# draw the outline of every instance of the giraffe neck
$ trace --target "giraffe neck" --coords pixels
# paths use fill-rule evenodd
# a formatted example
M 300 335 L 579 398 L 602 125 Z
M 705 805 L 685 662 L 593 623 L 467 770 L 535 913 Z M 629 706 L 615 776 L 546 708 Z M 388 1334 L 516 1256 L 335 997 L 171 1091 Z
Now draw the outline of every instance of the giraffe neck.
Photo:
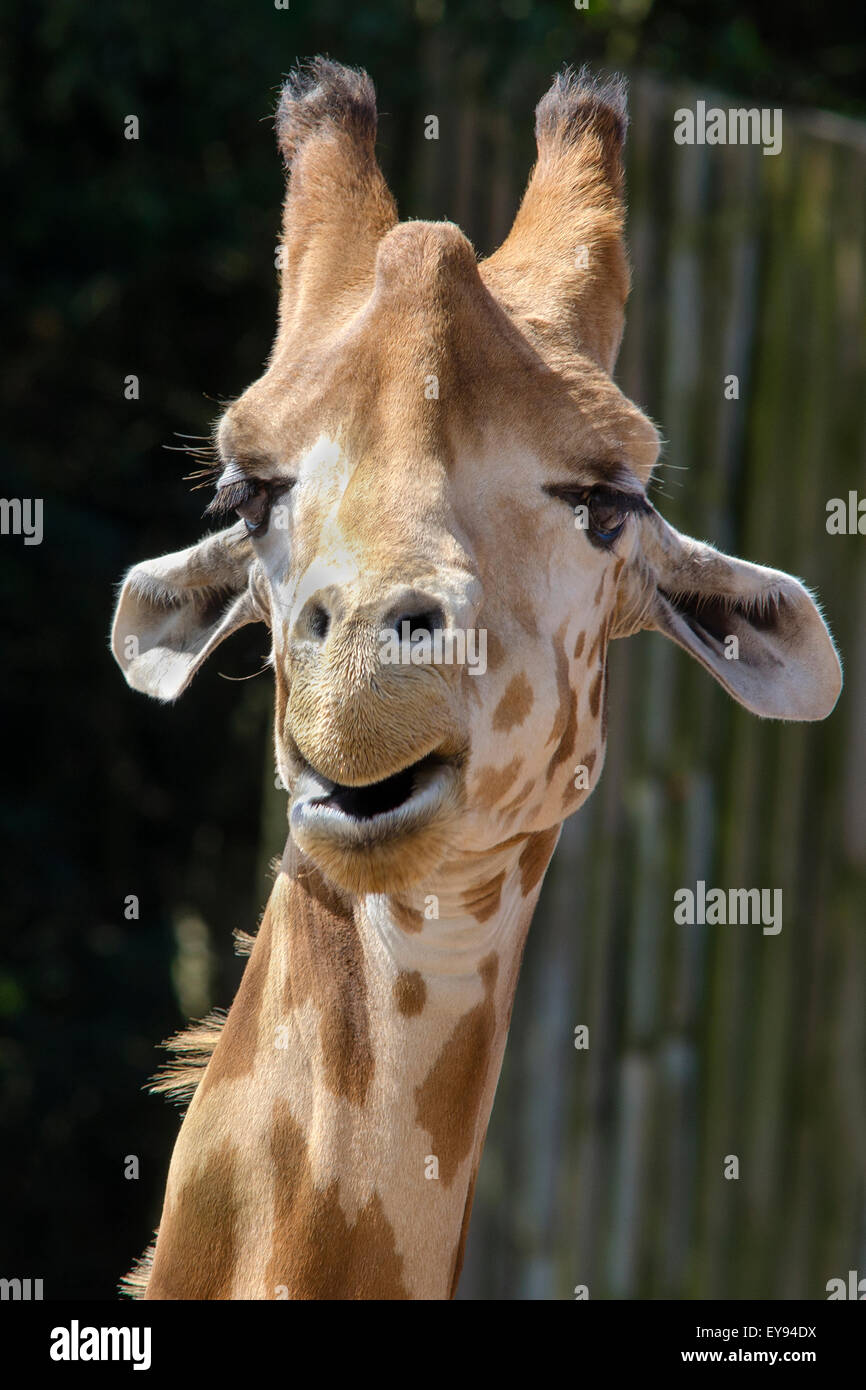
M 408 902 L 384 894 L 352 900 L 328 885 L 314 867 L 288 846 L 236 998 L 180 1131 L 170 1169 L 161 1227 L 146 1295 L 150 1298 L 364 1299 L 448 1298 L 457 1287 L 474 1185 L 501 1065 L 525 936 L 559 828 L 537 835 L 519 837 L 440 883 L 437 919 L 423 891 Z

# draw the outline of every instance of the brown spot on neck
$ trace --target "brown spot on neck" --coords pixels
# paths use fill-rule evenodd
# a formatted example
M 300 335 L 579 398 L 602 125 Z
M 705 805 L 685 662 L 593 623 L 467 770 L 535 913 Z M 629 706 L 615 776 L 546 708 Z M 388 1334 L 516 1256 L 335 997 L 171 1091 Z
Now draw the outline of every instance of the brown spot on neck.
M 561 740 L 568 723 L 572 694 L 570 678 L 570 664 L 564 645 L 564 640 L 567 622 L 563 622 L 556 634 L 554 641 L 554 654 L 556 679 L 559 702 L 550 733 L 546 741 L 547 745 Z
M 488 671 L 495 671 L 499 669 L 504 661 L 506 653 L 502 642 L 495 633 L 488 629 L 487 636 L 486 658 Z
M 194 1176 L 185 1182 L 163 1217 L 145 1297 L 149 1299 L 230 1300 L 237 1247 L 238 1187 L 240 1179 L 237 1149 L 227 1140 L 211 1153 Z
M 199 1092 L 204 1095 L 214 1086 L 223 1081 L 233 1081 L 253 1073 L 258 1039 L 259 1019 L 272 952 L 273 918 L 271 906 L 273 896 L 266 908 L 236 996 L 200 1083 Z
M 326 881 L 313 863 L 295 851 L 287 865 L 294 873 L 283 875 L 276 886 L 282 887 L 288 958 L 288 977 L 286 983 L 286 1007 L 290 1010 L 311 999 L 319 1014 L 319 1032 L 325 1083 L 334 1094 L 363 1105 L 374 1067 L 367 997 L 366 969 L 361 942 L 349 898 Z
M 567 721 L 560 742 L 549 761 L 547 771 L 548 782 L 552 779 L 558 770 L 573 754 L 578 730 L 577 711 L 578 696 L 576 691 L 572 691 L 569 706 Z
M 545 830 L 537 832 L 531 835 L 518 861 L 521 874 L 521 888 L 524 898 L 532 891 L 542 878 L 552 855 L 561 827 L 557 825 Z
M 524 842 L 528 836 L 528 832 L 522 831 L 505 838 L 493 845 L 480 849 L 465 849 L 460 853 L 463 860 L 492 861 L 503 852 Z
M 591 683 L 589 691 L 589 707 L 593 718 L 597 718 L 599 713 L 600 707 L 601 690 L 604 673 L 604 668 L 599 667 Z
M 574 658 L 576 659 L 580 657 L 584 648 L 586 638 L 586 634 L 585 630 L 581 630 L 576 641 L 574 652 Z
M 427 987 L 422 975 L 417 971 L 401 971 L 394 982 L 393 991 L 396 1004 L 399 1012 L 405 1016 L 416 1016 L 423 1011 L 427 996 Z
M 515 811 L 528 799 L 535 785 L 534 779 L 529 779 L 515 797 L 503 805 L 501 809 L 503 813 Z
M 589 788 L 575 786 L 574 781 L 570 780 L 566 785 L 562 793 L 561 803 L 564 809 L 568 809 L 571 805 L 589 795 Z M 583 756 L 577 766 L 586 768 L 588 777 L 590 777 L 596 761 L 596 753 L 593 749 L 589 754 Z
M 431 1152 L 438 1157 L 440 1180 L 446 1188 L 454 1181 L 459 1166 L 472 1151 L 476 1140 L 481 1102 L 487 1082 L 495 1031 L 494 991 L 498 970 L 498 956 L 492 952 L 481 964 L 479 972 L 484 986 L 484 998 L 461 1018 L 441 1050 L 424 1082 L 416 1088 L 416 1120 L 431 1136 Z
M 549 782 L 561 765 L 571 757 L 575 744 L 577 732 L 577 693 L 571 688 L 570 663 L 563 643 L 567 624 L 563 623 L 556 636 L 555 646 L 556 676 L 559 695 L 559 704 L 547 744 L 557 740 L 557 745 L 548 763 L 547 776 Z
M 490 881 L 463 895 L 462 903 L 466 909 L 478 922 L 482 923 L 490 919 L 500 907 L 502 889 L 505 878 L 504 869 Z
M 424 920 L 422 912 L 404 903 L 393 896 L 390 900 L 393 917 L 397 925 L 407 932 L 416 933 L 422 930 Z
M 292 1300 L 400 1300 L 410 1298 L 403 1281 L 403 1260 L 397 1251 L 393 1229 L 385 1216 L 379 1193 L 374 1193 L 351 1225 L 340 1207 L 338 1181 L 321 1188 L 315 1184 L 305 1136 L 294 1119 L 287 1101 L 274 1102 L 270 1147 L 275 1170 L 274 1221 L 271 1254 L 265 1274 L 268 1296 L 276 1299 L 284 1288 Z
M 534 694 L 525 673 L 521 672 L 509 682 L 494 712 L 491 728 L 498 732 L 508 732 L 524 722 L 534 702 Z
M 610 619 L 610 614 L 602 622 L 594 638 L 587 655 L 587 668 L 593 666 L 597 652 L 603 657 L 605 649 L 607 637 L 607 632 Z
M 502 769 L 490 768 L 481 768 L 475 776 L 476 794 L 476 805 L 481 809 L 492 809 L 503 795 L 508 791 L 518 776 L 523 760 L 521 756 L 517 756 Z

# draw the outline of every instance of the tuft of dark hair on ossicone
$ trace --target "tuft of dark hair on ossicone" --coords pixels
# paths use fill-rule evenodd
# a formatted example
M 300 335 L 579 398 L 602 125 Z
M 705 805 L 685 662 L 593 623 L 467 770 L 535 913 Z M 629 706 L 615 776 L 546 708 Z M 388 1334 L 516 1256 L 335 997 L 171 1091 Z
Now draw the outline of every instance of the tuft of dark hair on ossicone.
M 585 66 L 576 71 L 570 65 L 555 76 L 551 87 L 537 104 L 535 131 L 539 146 L 576 140 L 594 128 L 604 137 L 611 138 L 620 146 L 624 142 L 628 126 L 628 82 L 622 75 L 596 76 Z
M 376 96 L 373 84 L 366 71 L 345 67 L 322 56 L 294 68 L 283 85 L 275 117 L 277 140 L 287 166 L 291 167 L 305 142 L 313 135 L 326 131 L 328 126 L 345 132 L 372 150 L 377 130 Z

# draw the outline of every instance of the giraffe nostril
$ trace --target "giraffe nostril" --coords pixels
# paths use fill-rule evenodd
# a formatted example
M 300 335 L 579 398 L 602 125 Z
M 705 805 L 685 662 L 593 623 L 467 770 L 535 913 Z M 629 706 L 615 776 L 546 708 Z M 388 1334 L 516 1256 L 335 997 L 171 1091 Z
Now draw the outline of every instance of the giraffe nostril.
M 320 604 L 313 604 L 307 615 L 307 625 L 309 634 L 314 640 L 323 641 L 326 637 L 330 627 L 330 616 L 326 609 Z
M 420 612 L 405 611 L 397 614 L 393 621 L 392 626 L 402 640 L 404 629 L 403 625 L 408 624 L 410 636 L 423 635 L 433 636 L 435 632 L 444 630 L 446 623 L 445 615 L 441 607 L 435 606 Z

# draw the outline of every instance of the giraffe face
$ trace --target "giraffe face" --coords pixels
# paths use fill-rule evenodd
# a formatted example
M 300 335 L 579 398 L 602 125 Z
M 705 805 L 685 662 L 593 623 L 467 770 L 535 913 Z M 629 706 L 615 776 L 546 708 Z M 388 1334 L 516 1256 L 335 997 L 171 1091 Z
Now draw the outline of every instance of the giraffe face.
M 278 765 L 291 797 L 290 821 L 296 841 L 333 877 L 357 891 L 427 879 L 445 852 L 491 848 L 509 836 L 554 826 L 585 798 L 598 776 L 603 756 L 605 661 L 619 578 L 637 542 L 637 519 L 646 506 L 643 488 L 658 449 L 655 429 L 586 356 L 558 375 L 516 329 L 481 281 L 472 248 L 456 227 L 416 222 L 387 233 L 379 248 L 369 300 L 312 348 L 281 335 L 268 370 L 226 413 L 217 432 L 224 469 L 217 482 L 216 509 L 240 504 L 255 558 L 256 587 L 272 631 Z
M 278 334 L 266 372 L 226 411 L 217 433 L 220 467 L 212 514 L 239 514 L 238 523 L 190 550 L 137 566 L 126 579 L 115 620 L 113 649 L 131 684 L 167 700 L 175 698 L 216 645 L 243 622 L 265 621 L 271 628 L 277 761 L 289 792 L 291 834 L 327 875 L 353 892 L 389 891 L 428 880 L 438 864 L 555 826 L 585 799 L 601 772 L 605 740 L 606 658 L 610 639 L 651 627 L 679 643 L 746 707 L 771 717 L 811 719 L 828 714 L 840 690 L 840 664 L 819 612 L 805 588 L 785 574 L 733 559 L 673 531 L 644 495 L 659 450 L 656 429 L 611 381 L 628 285 L 622 241 L 622 112 L 616 92 L 561 79 L 538 107 L 539 159 L 511 233 L 496 255 L 479 265 L 465 236 L 450 223 L 399 223 L 371 151 L 376 117 L 370 85 L 326 63 L 312 86 L 290 90 L 277 123 L 291 172 L 283 226 L 284 263 Z

